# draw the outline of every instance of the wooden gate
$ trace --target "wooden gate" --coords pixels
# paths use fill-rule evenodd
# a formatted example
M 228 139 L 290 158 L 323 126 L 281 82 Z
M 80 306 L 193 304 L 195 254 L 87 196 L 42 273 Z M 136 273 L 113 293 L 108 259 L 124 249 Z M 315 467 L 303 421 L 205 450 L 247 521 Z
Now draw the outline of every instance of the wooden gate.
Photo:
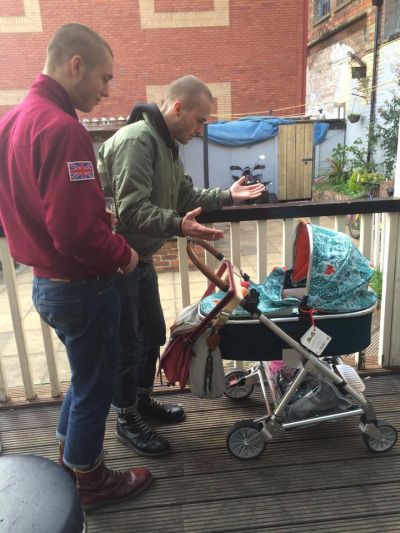
M 280 201 L 291 200 L 302 200 L 311 199 L 312 195 L 313 156 L 314 152 L 313 139 L 313 123 L 309 122 L 279 126 L 278 149 L 278 197 Z

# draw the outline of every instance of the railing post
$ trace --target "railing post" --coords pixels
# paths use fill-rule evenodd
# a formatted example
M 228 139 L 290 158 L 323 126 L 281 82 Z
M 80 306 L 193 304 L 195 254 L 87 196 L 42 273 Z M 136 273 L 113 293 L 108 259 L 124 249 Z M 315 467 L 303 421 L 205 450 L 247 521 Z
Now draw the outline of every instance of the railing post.
M 231 261 L 236 268 L 240 269 L 241 263 L 240 258 L 241 260 L 240 239 L 240 224 L 241 223 L 237 222 L 230 223 L 231 247 Z
M 382 213 L 374 213 L 373 240 L 373 249 L 371 258 L 372 264 L 376 269 L 381 270 L 381 266 L 382 262 L 380 259 L 381 255 L 381 247 L 384 247 L 384 232 L 382 220 Z
M 241 264 L 240 235 L 240 222 L 231 222 L 230 225 L 231 250 L 231 261 L 234 266 L 240 271 Z M 235 368 L 243 368 L 243 361 L 234 361 Z
M 360 233 L 360 251 L 365 257 L 371 261 L 372 259 L 371 255 L 372 241 L 373 214 L 366 214 L 361 216 Z
M 267 275 L 267 220 L 258 220 L 257 223 L 257 273 L 258 283 L 261 283 Z
M 59 397 L 61 394 L 60 384 L 59 380 L 57 367 L 55 362 L 54 347 L 51 328 L 42 320 L 40 320 L 45 352 L 49 376 L 52 397 Z
M 335 216 L 334 223 L 334 227 L 335 231 L 345 233 L 346 229 L 346 217 L 342 215 L 338 216 Z
M 216 265 L 216 259 L 210 252 L 206 251 L 205 252 L 205 262 L 206 266 L 210 268 L 210 270 L 215 271 Z M 213 226 L 213 224 L 205 224 L 205 226 L 212 228 Z M 215 245 L 215 243 L 218 248 L 218 242 L 217 240 L 216 243 L 213 242 L 210 244 Z
M 399 298 L 400 290 L 400 255 L 397 248 L 399 237 L 399 225 L 400 213 L 389 213 L 385 215 L 385 230 L 383 268 L 382 299 L 381 306 L 380 332 L 379 345 L 379 361 L 382 366 L 387 368 L 400 367 L 400 329 L 398 325 L 400 322 L 400 302 Z
M 283 234 L 282 257 L 282 265 L 286 267 L 290 267 L 292 262 L 293 247 L 294 227 L 294 219 L 283 219 Z
M 400 299 L 399 295 L 400 283 L 400 253 L 398 253 L 399 237 L 400 213 L 388 213 L 383 216 L 382 222 L 384 239 L 384 248 L 382 262 L 383 277 L 379 348 L 379 361 L 382 366 L 390 368 L 395 367 L 400 367 L 400 330 L 399 326 L 400 312 Z M 400 122 L 397 150 L 397 159 L 395 171 L 394 194 L 395 199 L 400 197 Z
M 190 293 L 189 278 L 188 259 L 186 251 L 186 238 L 182 237 L 177 237 L 178 245 L 179 269 L 181 289 L 182 307 L 184 308 L 190 304 Z
M 2 262 L 4 278 L 5 280 L 10 307 L 11 314 L 18 354 L 24 388 L 26 399 L 31 400 L 35 398 L 34 386 L 33 386 L 31 370 L 27 350 L 27 346 L 24 329 L 22 325 L 20 305 L 16 285 L 16 277 L 13 262 L 6 239 L 0 236 L 0 257 Z

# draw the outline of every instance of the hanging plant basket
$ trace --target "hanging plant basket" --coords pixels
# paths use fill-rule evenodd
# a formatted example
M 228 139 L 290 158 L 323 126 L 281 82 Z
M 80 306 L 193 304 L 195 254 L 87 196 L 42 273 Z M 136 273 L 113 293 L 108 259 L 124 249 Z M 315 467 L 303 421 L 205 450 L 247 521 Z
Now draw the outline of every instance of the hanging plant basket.
M 348 115 L 348 119 L 351 123 L 355 123 L 359 121 L 361 116 L 359 113 L 352 113 Z

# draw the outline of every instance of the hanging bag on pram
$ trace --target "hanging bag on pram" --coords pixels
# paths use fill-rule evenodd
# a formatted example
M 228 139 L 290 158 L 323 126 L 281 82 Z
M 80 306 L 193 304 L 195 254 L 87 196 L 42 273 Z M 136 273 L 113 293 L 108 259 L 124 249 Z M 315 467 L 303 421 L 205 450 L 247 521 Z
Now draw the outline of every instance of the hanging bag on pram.
M 216 276 L 211 270 L 209 275 L 216 281 L 209 286 L 204 296 L 212 294 L 217 284 L 226 293 L 206 318 L 202 319 L 198 312 L 198 303 L 185 307 L 171 327 L 171 338 L 161 358 L 160 367 L 164 372 L 167 379 L 170 383 L 180 383 L 180 389 L 184 389 L 189 379 L 191 392 L 202 398 L 212 399 L 222 396 L 225 386 L 224 372 L 222 360 L 219 348 L 219 338 L 218 331 L 224 324 L 240 300 L 233 289 L 234 283 L 232 268 L 230 264 L 224 261 Z M 229 280 L 228 284 L 222 283 L 220 277 L 226 272 Z
M 168 382 L 172 384 L 179 383 L 181 390 L 185 388 L 188 380 L 189 372 L 189 366 L 193 348 L 193 343 L 198 333 L 199 327 L 202 323 L 198 313 L 198 304 L 192 304 L 181 311 L 171 328 L 171 336 L 161 358 L 160 367 L 163 370 Z
M 190 360 L 189 375 L 190 389 L 192 393 L 201 398 L 208 399 L 216 399 L 223 395 L 225 388 L 225 378 L 223 364 L 219 347 L 219 343 L 220 337 L 213 326 L 201 334 L 193 346 L 193 352 Z

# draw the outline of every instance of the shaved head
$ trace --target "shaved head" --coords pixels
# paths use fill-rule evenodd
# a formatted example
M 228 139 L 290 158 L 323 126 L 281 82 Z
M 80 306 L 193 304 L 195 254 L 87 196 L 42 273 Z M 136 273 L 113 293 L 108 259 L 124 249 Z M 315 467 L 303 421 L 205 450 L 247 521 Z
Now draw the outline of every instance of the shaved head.
M 178 100 L 182 102 L 186 109 L 191 109 L 198 105 L 200 99 L 203 95 L 212 103 L 215 101 L 210 90 L 205 83 L 194 75 L 187 75 L 174 81 L 168 86 L 166 95 L 165 104 L 166 107 Z
M 54 34 L 48 45 L 47 52 L 46 71 L 50 73 L 54 71 L 72 57 L 78 55 L 82 58 L 89 69 L 93 68 L 104 61 L 106 49 L 112 55 L 111 48 L 101 36 L 86 26 L 76 23 L 72 23 L 63 26 Z

